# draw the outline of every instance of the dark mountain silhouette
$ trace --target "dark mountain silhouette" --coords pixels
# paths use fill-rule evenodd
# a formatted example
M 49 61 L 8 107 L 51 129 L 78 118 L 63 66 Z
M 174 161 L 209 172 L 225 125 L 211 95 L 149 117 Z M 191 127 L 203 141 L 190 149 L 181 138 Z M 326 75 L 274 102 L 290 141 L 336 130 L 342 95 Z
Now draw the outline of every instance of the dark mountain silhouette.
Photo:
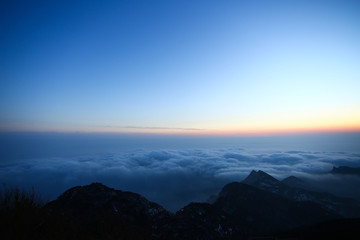
M 156 234 L 161 226 L 165 225 L 170 217 L 170 213 L 158 204 L 149 201 L 145 198 L 138 194 L 130 192 L 125 192 L 104 186 L 100 183 L 93 183 L 89 185 L 74 187 L 66 191 L 57 199 L 46 205 L 49 210 L 63 216 L 70 225 L 74 225 L 78 227 L 80 231 L 85 232 L 89 229 L 93 231 L 99 232 L 105 229 L 116 229 L 116 234 L 120 235 L 124 232 L 126 236 L 151 237 Z
M 338 215 L 324 209 L 318 204 L 311 202 L 296 202 L 279 195 L 259 189 L 243 183 L 234 182 L 225 186 L 219 194 L 219 196 L 214 205 L 218 209 L 226 213 L 241 222 L 245 222 L 253 227 L 258 232 L 264 232 L 276 229 L 290 228 L 301 225 L 314 223 L 328 219 L 338 218 Z
M 267 173 L 260 170 L 258 171 L 252 170 L 251 172 L 242 182 L 260 189 L 267 190 L 275 192 L 284 185 L 279 181 Z
M 340 218 L 340 216 L 324 209 L 319 204 L 308 202 L 296 202 L 279 195 L 259 189 L 243 183 L 235 182 L 225 186 L 219 194 L 214 204 L 204 203 L 191 203 L 173 215 L 157 204 L 150 202 L 140 195 L 128 192 L 124 192 L 107 187 L 99 183 L 95 183 L 86 186 L 69 189 L 56 200 L 48 204 L 47 208 L 63 216 L 70 225 L 76 225 L 83 232 L 100 228 L 96 233 L 103 229 L 116 229 L 117 236 L 123 231 L 127 236 L 135 234 L 139 237 L 174 239 L 211 239 L 244 238 L 254 234 L 265 233 L 281 229 L 287 229 L 330 219 Z
M 230 239 L 234 237 L 234 232 L 237 233 L 234 228 L 234 224 L 226 213 L 221 211 L 215 207 L 211 204 L 207 203 L 191 203 L 185 207 L 177 212 L 174 219 L 174 223 L 168 231 L 171 235 L 166 238 L 171 239 Z
M 312 187 L 307 184 L 307 183 L 300 179 L 294 176 L 290 176 L 280 181 L 284 184 L 291 187 L 300 188 L 309 190 Z
M 308 191 L 291 187 L 261 171 L 253 172 L 242 182 L 235 182 L 225 185 L 217 196 L 212 198 L 214 203 L 191 203 L 174 214 L 170 213 L 160 205 L 150 201 L 138 194 L 113 189 L 99 183 L 95 183 L 84 186 L 73 187 L 65 192 L 55 200 L 42 207 L 38 207 L 23 216 L 24 222 L 28 222 L 27 218 L 31 219 L 33 230 L 27 228 L 26 234 L 16 234 L 16 225 L 19 221 L 19 209 L 13 214 L 9 214 L 13 210 L 0 207 L 1 230 L 6 239 L 199 239 L 249 239 L 261 237 L 266 237 L 291 236 L 292 239 L 303 238 L 305 232 L 310 237 L 312 233 L 321 234 L 329 227 L 333 227 L 333 222 L 326 222 L 335 219 L 345 227 L 345 219 L 341 220 L 343 216 L 336 210 L 325 207 L 319 196 Z M 299 199 L 295 194 L 305 194 L 307 199 L 314 199 L 318 201 L 308 201 L 304 198 Z M 321 223 L 325 221 L 324 225 L 312 225 Z M 323 229 L 319 232 L 315 232 L 319 228 Z M 350 227 L 350 231 L 357 231 Z M 20 212 L 25 212 L 21 207 Z M 359 223 L 355 221 L 354 226 Z M 14 216 L 9 220 L 9 216 Z
M 336 167 L 334 166 L 331 172 L 330 170 L 331 175 L 332 174 L 344 174 L 355 175 L 360 176 L 360 168 L 354 168 L 346 166 L 342 166 Z
M 340 216 L 323 208 L 318 204 L 310 202 L 296 202 L 276 194 L 261 190 L 246 184 L 238 182 L 234 182 L 226 185 L 219 194 L 214 204 L 204 203 L 191 203 L 176 213 L 172 220 L 172 224 L 167 225 L 167 229 L 164 229 L 165 235 L 167 239 L 246 239 L 251 236 L 256 236 L 262 234 L 267 234 L 279 230 L 289 229 L 326 220 L 339 218 Z
M 290 186 L 278 180 L 266 173 L 260 170 L 256 171 L 253 170 L 248 177 L 243 180 L 242 182 L 263 190 L 276 194 L 280 195 L 289 199 L 299 202 L 311 201 L 320 204 L 324 208 L 335 213 L 340 215 L 344 217 L 360 217 L 360 204 L 356 201 L 352 199 L 338 197 L 329 193 L 323 192 L 319 192 L 307 190 L 297 187 Z
M 93 183 L 89 185 L 74 187 L 63 193 L 57 200 L 53 201 L 47 205 L 48 208 L 55 209 L 63 215 L 70 215 L 74 221 L 83 221 L 90 218 L 117 218 L 121 216 L 121 220 L 131 224 L 143 226 L 151 225 L 155 221 L 169 217 L 169 213 L 160 205 L 149 201 L 145 198 L 138 194 L 130 192 L 125 192 L 108 187 L 100 183 Z

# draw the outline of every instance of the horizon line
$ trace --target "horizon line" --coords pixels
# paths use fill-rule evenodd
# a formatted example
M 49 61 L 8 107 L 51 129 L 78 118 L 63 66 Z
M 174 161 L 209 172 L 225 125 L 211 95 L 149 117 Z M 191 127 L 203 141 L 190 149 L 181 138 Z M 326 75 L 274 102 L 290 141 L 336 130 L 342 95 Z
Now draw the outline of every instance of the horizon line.
M 36 130 L 26 129 L 0 129 L 0 134 L 38 134 L 42 133 L 55 134 L 98 134 L 121 135 L 142 135 L 151 136 L 149 135 L 158 136 L 181 136 L 225 137 L 235 137 L 276 136 L 297 135 L 301 135 L 343 133 L 360 133 L 360 126 L 354 126 L 352 127 L 342 127 L 332 128 L 328 127 L 320 128 L 299 128 L 277 129 L 258 129 L 236 130 L 229 130 L 231 129 L 221 130 L 215 129 L 213 130 L 193 128 L 148 127 L 126 127 L 129 131 L 106 131 L 86 129 L 40 129 Z M 130 131 L 137 128 L 138 131 Z

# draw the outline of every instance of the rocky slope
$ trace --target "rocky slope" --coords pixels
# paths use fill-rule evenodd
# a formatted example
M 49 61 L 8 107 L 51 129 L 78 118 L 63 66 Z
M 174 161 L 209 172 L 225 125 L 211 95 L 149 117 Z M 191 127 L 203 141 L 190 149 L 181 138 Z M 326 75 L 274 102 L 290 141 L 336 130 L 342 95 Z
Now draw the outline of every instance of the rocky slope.
M 242 239 L 253 235 L 264 234 L 278 230 L 288 229 L 308 224 L 320 222 L 325 220 L 339 218 L 340 216 L 323 208 L 318 204 L 310 202 L 296 202 L 277 194 L 259 189 L 243 183 L 235 182 L 226 185 L 222 190 L 213 204 L 205 203 L 191 203 L 175 214 L 171 214 L 158 204 L 149 201 L 138 194 L 116 190 L 105 186 L 99 183 L 94 183 L 90 185 L 72 188 L 65 192 L 56 200 L 46 206 L 50 211 L 60 214 L 70 226 L 76 226 L 77 231 L 86 235 L 90 231 L 91 235 L 96 234 L 101 236 L 101 231 L 115 231 L 115 235 L 124 238 L 135 236 L 139 238 L 170 239 Z
M 5 239 L 149 239 L 246 239 L 262 237 L 289 237 L 293 239 L 302 239 L 308 237 L 326 235 L 326 227 L 340 235 L 343 229 L 359 235 L 359 218 L 351 221 L 353 227 L 348 227 L 342 211 L 347 208 L 354 209 L 353 202 L 338 198 L 325 193 L 318 193 L 290 186 L 261 171 L 254 171 L 242 182 L 235 182 L 225 185 L 218 195 L 214 197 L 212 203 L 191 203 L 174 214 L 170 213 L 160 205 L 150 201 L 138 194 L 113 189 L 99 183 L 74 187 L 65 192 L 55 200 L 40 208 L 34 209 L 25 214 L 23 208 L 14 212 L 0 208 L 0 215 L 1 231 Z M 22 234 L 19 225 L 19 218 L 25 225 L 29 227 L 29 218 L 34 229 L 27 228 L 26 233 Z M 334 221 L 344 227 L 337 229 L 333 229 Z M 291 178 L 291 183 L 298 183 L 297 179 Z M 20 219 L 19 211 L 23 214 Z M 315 230 L 321 227 L 321 231 Z
M 253 170 L 247 178 L 242 181 L 244 183 L 269 192 L 283 196 L 294 201 L 300 202 L 304 202 L 309 201 L 320 204 L 324 208 L 337 214 L 341 215 L 343 217 L 360 217 L 360 206 L 358 202 L 351 199 L 338 197 L 329 193 L 312 191 L 301 188 L 299 184 L 301 180 L 294 177 L 288 178 L 283 182 L 278 180 L 266 173 L 260 170 L 256 171 Z
M 145 198 L 138 194 L 130 192 L 125 192 L 108 187 L 99 183 L 93 183 L 89 185 L 73 187 L 65 192 L 55 200 L 45 206 L 50 212 L 54 212 L 64 217 L 66 222 L 70 225 L 78 228 L 80 232 L 85 233 L 89 230 L 99 232 L 100 236 L 102 230 L 111 231 L 115 231 L 116 235 L 120 235 L 143 237 L 147 238 L 157 236 L 160 228 L 166 225 L 171 214 L 160 205 L 149 201 Z

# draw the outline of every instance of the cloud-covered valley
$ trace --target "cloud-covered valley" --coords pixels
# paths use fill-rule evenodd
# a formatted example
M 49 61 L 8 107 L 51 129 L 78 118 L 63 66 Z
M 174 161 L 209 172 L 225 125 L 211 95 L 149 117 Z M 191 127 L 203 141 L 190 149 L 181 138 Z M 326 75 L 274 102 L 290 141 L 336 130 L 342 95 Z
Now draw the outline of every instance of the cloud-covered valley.
M 140 193 L 151 200 L 159 203 L 171 210 L 175 211 L 191 201 L 204 201 L 211 195 L 215 194 L 227 183 L 234 181 L 240 181 L 246 177 L 251 170 L 262 170 L 280 179 L 292 175 L 315 181 L 320 187 L 330 182 L 334 187 L 345 183 L 350 180 L 360 185 L 359 179 L 353 177 L 347 179 L 331 176 L 327 173 L 335 166 L 343 165 L 356 167 L 360 167 L 360 154 L 343 152 L 274 151 L 269 152 L 249 151 L 239 148 L 221 148 L 212 150 L 204 149 L 170 150 L 151 151 L 147 150 L 141 150 L 112 154 L 102 154 L 86 156 L 30 159 L 20 161 L 3 163 L 0 166 L 0 182 L 10 186 L 18 186 L 27 188 L 34 187 L 49 199 L 53 199 L 68 188 L 77 185 L 82 185 L 94 182 L 100 182 L 118 189 Z

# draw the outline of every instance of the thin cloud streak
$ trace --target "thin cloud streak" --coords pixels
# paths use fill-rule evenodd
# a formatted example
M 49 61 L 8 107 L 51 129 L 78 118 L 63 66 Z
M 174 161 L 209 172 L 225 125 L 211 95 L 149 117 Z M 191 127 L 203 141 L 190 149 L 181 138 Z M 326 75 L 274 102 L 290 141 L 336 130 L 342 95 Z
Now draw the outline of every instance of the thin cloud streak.
M 141 126 L 121 126 L 103 125 L 98 125 L 97 127 L 105 128 L 122 129 L 130 129 L 147 130 L 177 130 L 194 131 L 203 131 L 207 129 L 197 128 L 190 128 L 172 127 L 159 127 Z
M 136 129 L 146 129 L 163 130 L 178 130 L 195 131 L 203 131 L 207 129 L 195 128 L 184 128 L 168 127 L 151 127 L 135 126 L 126 126 L 121 128 Z

